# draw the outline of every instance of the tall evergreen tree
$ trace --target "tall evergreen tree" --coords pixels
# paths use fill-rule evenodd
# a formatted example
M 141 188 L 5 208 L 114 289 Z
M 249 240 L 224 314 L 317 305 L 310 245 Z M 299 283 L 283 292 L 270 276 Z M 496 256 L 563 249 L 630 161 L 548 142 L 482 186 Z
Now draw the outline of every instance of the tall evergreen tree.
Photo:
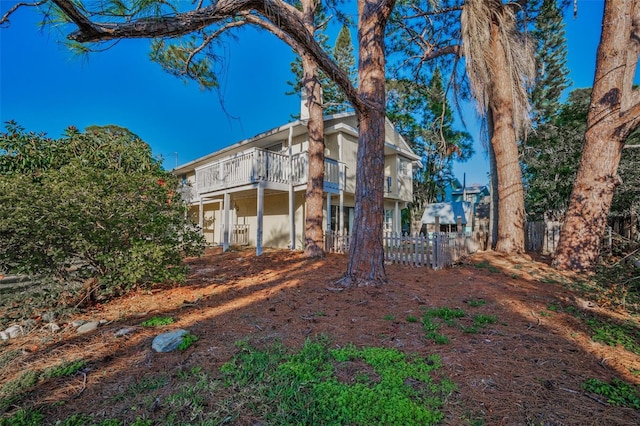
M 350 80 L 355 83 L 357 79 L 357 75 L 355 63 L 354 48 L 349 28 L 347 25 L 343 25 L 338 35 L 332 51 L 332 56 L 336 64 L 346 72 Z M 319 77 L 322 88 L 323 107 L 325 115 L 331 115 L 353 109 L 347 97 L 337 84 L 324 73 L 320 70 Z M 299 56 L 297 56 L 291 64 L 291 71 L 294 78 L 286 83 L 293 89 L 285 94 L 298 96 L 302 90 L 303 71 L 302 62 Z M 326 33 L 317 30 L 316 35 L 317 40 L 327 51 L 329 50 L 328 43 L 329 38 Z M 298 112 L 292 116 L 298 117 Z
M 349 26 L 343 25 L 337 37 L 333 50 L 333 57 L 337 65 L 341 67 L 348 75 L 351 81 L 355 83 L 357 79 L 355 63 L 354 49 Z M 323 103 L 325 110 L 325 114 L 333 114 L 346 111 L 352 108 L 346 96 L 336 83 L 327 78 L 327 82 L 323 88 Z
M 436 69 L 427 85 L 408 79 L 390 80 L 387 85 L 389 90 L 387 96 L 389 118 L 412 148 L 421 158 L 423 167 L 414 171 L 414 199 L 410 207 L 411 218 L 414 219 L 422 214 L 425 205 L 437 201 L 444 192 L 444 187 L 449 180 L 453 178 L 452 166 L 454 161 L 467 161 L 473 154 L 472 139 L 468 133 L 454 129 L 453 113 L 446 96 L 440 70 Z
M 564 23 L 561 9 L 555 0 L 543 0 L 535 20 L 534 27 L 531 33 L 536 43 L 536 56 L 537 70 L 536 85 L 532 92 L 533 126 L 547 122 L 557 113 L 562 93 L 569 85 L 567 62 L 567 49 Z
M 560 8 L 555 0 L 538 0 L 532 5 L 533 13 L 536 17 L 532 34 L 536 44 L 536 61 L 537 65 L 536 84 L 531 94 L 532 114 L 532 121 L 536 131 L 523 144 L 522 166 L 525 185 L 525 205 L 528 216 L 538 220 L 546 219 L 561 220 L 566 209 L 583 138 L 571 130 L 582 124 L 582 134 L 586 120 L 586 111 L 583 107 L 584 96 L 588 99 L 590 91 L 576 91 L 572 93 L 567 104 L 561 106 L 560 99 L 563 91 L 569 86 L 565 29 Z

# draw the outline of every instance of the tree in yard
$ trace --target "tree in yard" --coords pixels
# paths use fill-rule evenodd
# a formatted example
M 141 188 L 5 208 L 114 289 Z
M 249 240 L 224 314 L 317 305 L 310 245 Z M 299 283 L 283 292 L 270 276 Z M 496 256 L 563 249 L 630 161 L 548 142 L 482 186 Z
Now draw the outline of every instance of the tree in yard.
M 518 31 L 514 5 L 503 4 L 501 0 L 467 0 L 462 8 L 461 21 L 462 46 L 472 93 L 477 102 L 479 112 L 487 118 L 491 153 L 495 167 L 492 173 L 498 199 L 497 213 L 497 238 L 495 250 L 507 253 L 524 253 L 524 197 L 517 141 L 530 125 L 527 86 L 532 83 L 535 73 L 533 44 L 527 36 Z
M 581 152 L 584 141 L 589 100 L 591 89 L 578 89 L 571 92 L 566 103 L 559 105 L 558 110 L 550 119 L 546 118 L 544 122 L 538 125 L 537 131 L 527 141 L 523 163 L 523 169 L 526 187 L 526 206 L 529 217 L 533 220 L 551 220 L 562 221 L 568 206 L 569 198 L 576 175 Z
M 426 204 L 436 202 L 443 193 L 445 184 L 453 178 L 452 166 L 454 161 L 466 161 L 473 153 L 472 140 L 467 132 L 455 130 L 453 126 L 453 113 L 449 105 L 439 69 L 437 68 L 427 85 L 414 80 L 404 79 L 392 79 L 387 82 L 387 90 L 388 116 L 399 132 L 421 158 L 424 167 L 414 170 L 413 183 L 414 201 L 409 205 L 411 220 L 421 217 Z
M 582 101 L 583 91 L 574 90 L 566 104 L 560 105 L 560 96 L 568 86 L 567 52 L 564 25 L 561 10 L 555 0 L 544 0 L 535 2 L 532 8 L 540 8 L 536 13 L 532 35 L 536 43 L 536 53 L 537 63 L 536 84 L 531 94 L 532 102 L 532 120 L 535 132 L 522 143 L 522 166 L 525 185 L 525 204 L 528 217 L 537 220 L 561 220 L 566 210 L 568 198 L 575 175 L 583 134 L 578 136 L 579 140 L 574 137 L 577 127 L 584 127 L 586 120 L 586 110 Z
M 50 0 L 49 4 L 63 21 L 75 26 L 76 30 L 68 35 L 69 40 L 80 44 L 130 38 L 174 39 L 183 36 L 188 40 L 186 46 L 167 53 L 169 59 L 186 65 L 185 72 L 190 76 L 206 76 L 206 59 L 197 60 L 198 54 L 208 50 L 221 31 L 237 26 L 239 22 L 255 23 L 255 19 L 265 20 L 268 29 L 300 52 L 304 52 L 334 81 L 338 84 L 358 114 L 359 122 L 359 146 L 357 158 L 355 208 L 353 238 L 350 248 L 348 265 L 342 283 L 346 285 L 361 285 L 386 282 L 382 241 L 383 217 L 384 147 L 385 113 L 385 62 L 384 39 L 385 28 L 396 0 L 358 0 L 358 89 L 354 88 L 347 73 L 338 66 L 314 39 L 306 28 L 303 13 L 282 0 L 221 0 L 205 6 L 200 1 L 189 11 L 186 7 L 177 9 L 165 2 L 156 1 L 127 4 L 119 1 L 98 3 L 66 0 Z
M 305 254 L 309 257 L 320 257 L 324 255 L 323 247 L 323 213 L 324 163 L 324 126 L 323 115 L 337 112 L 344 108 L 344 97 L 337 87 L 335 83 L 319 70 L 313 59 L 303 50 L 290 66 L 295 77 L 293 82 L 288 83 L 295 89 L 289 93 L 298 95 L 303 89 L 306 95 L 306 107 L 308 111 L 307 124 L 309 139 L 309 173 L 306 194 L 305 235 Z M 315 13 L 322 5 L 318 2 L 306 1 L 301 4 L 307 30 L 319 39 L 319 43 L 324 46 L 327 38 L 325 34 L 318 33 L 319 21 L 325 21 L 324 13 Z M 345 54 L 346 49 L 343 45 L 345 37 L 342 30 L 333 53 L 340 58 L 336 63 L 348 72 L 351 78 L 352 70 L 344 67 L 349 64 Z M 344 25 L 343 30 L 348 33 L 348 28 Z
M 559 269 L 590 270 L 595 266 L 600 252 L 601 242 L 605 231 L 607 215 L 610 209 L 615 188 L 619 185 L 618 166 L 626 139 L 640 124 L 640 95 L 637 88 L 633 88 L 633 80 L 640 52 L 640 37 L 636 24 L 640 19 L 640 0 L 622 2 L 605 0 L 601 39 L 597 52 L 595 77 L 588 115 L 584 146 L 568 209 L 553 262 Z
M 528 86 L 533 82 L 535 72 L 533 43 L 520 29 L 523 23 L 517 19 L 522 10 L 517 2 L 504 3 L 500 0 L 450 0 L 439 7 L 421 10 L 412 4 L 408 4 L 394 23 L 400 22 L 401 31 L 396 33 L 400 46 L 397 50 L 409 50 L 408 59 L 401 62 L 410 66 L 414 75 L 420 75 L 427 61 L 453 55 L 456 59 L 446 70 L 457 73 L 457 58 L 463 58 L 470 87 L 480 114 L 484 118 L 488 134 L 491 165 L 492 195 L 496 198 L 497 211 L 493 213 L 495 236 L 494 241 L 495 249 L 502 252 L 515 253 L 524 251 L 524 200 L 517 142 L 521 134 L 525 134 L 530 122 L 529 117 Z M 454 74 L 451 80 L 459 88 L 464 88 Z
M 68 279 L 71 263 L 77 267 L 76 275 L 82 278 L 96 278 L 97 287 L 91 289 L 117 294 L 133 286 L 169 281 L 183 281 L 187 276 L 181 261 L 184 255 L 198 255 L 204 247 L 202 237 L 190 226 L 186 216 L 186 207 L 175 190 L 178 184 L 176 178 L 162 169 L 160 162 L 152 157 L 149 146 L 128 130 L 114 126 L 88 128 L 82 133 L 70 127 L 63 138 L 56 140 L 40 134 L 28 133 L 15 123 L 9 122 L 5 133 L 0 134 L 0 257 L 0 271 L 44 274 Z
M 558 112 L 562 93 L 569 85 L 567 64 L 567 52 L 565 32 L 565 25 L 563 20 L 562 11 L 556 0 L 543 0 L 540 9 L 535 16 L 534 27 L 531 34 L 536 44 L 536 61 L 537 69 L 535 83 L 531 96 L 533 122 L 534 126 L 538 126 L 552 119 Z

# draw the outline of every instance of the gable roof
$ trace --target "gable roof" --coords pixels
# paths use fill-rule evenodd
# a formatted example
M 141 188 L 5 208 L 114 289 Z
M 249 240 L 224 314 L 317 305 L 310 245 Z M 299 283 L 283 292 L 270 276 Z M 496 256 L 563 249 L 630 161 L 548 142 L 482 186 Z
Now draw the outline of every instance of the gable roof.
M 457 218 L 461 216 L 462 224 L 467 224 L 467 216 L 470 211 L 470 203 L 465 201 L 459 202 L 445 202 L 428 204 L 422 216 L 421 222 L 425 224 L 431 224 L 435 223 L 435 218 L 439 216 L 439 223 L 442 225 L 457 224 Z

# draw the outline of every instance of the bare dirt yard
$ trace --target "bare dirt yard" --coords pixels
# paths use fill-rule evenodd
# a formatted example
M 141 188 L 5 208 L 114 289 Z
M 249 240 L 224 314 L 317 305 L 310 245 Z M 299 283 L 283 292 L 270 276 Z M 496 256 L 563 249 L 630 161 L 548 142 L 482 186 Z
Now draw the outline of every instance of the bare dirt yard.
M 20 408 L 39 408 L 47 425 L 77 413 L 89 413 L 97 418 L 119 418 L 127 425 L 142 416 L 161 426 L 172 408 L 159 396 L 152 400 L 138 400 L 135 393 L 122 393 L 133 384 L 160 374 L 176 378 L 180 372 L 196 366 L 216 378 L 221 366 L 239 352 L 236 342 L 243 340 L 258 346 L 278 340 L 291 352 L 300 349 L 306 339 L 325 335 L 336 348 L 352 343 L 358 347 L 381 346 L 420 356 L 439 355 L 444 363 L 443 371 L 458 387 L 445 401 L 443 425 L 640 425 L 640 410 L 610 405 L 606 397 L 586 391 L 582 384 L 590 378 L 609 383 L 616 379 L 636 385 L 640 384 L 640 357 L 619 345 L 610 346 L 593 340 L 594 331 L 584 318 L 637 325 L 637 320 L 606 305 L 605 299 L 585 299 L 579 288 L 587 281 L 557 272 L 540 259 L 534 260 L 527 256 L 507 257 L 489 252 L 476 254 L 453 267 L 437 271 L 412 266 L 386 265 L 390 283 L 381 287 L 341 289 L 334 284 L 346 269 L 346 256 L 333 254 L 319 260 L 306 260 L 301 253 L 272 250 L 256 258 L 254 251 L 209 249 L 204 257 L 188 260 L 191 272 L 186 285 L 142 291 L 88 309 L 68 320 L 103 320 L 107 321 L 92 333 L 79 334 L 69 325 L 54 333 L 41 326 L 23 337 L 0 343 L 0 354 L 16 354 L 0 365 L 0 388 L 30 370 L 42 371 L 61 362 L 84 359 L 87 366 L 76 375 L 42 380 L 5 409 L 5 418 Z M 150 346 L 159 329 L 139 326 L 143 320 L 154 317 L 172 317 L 176 322 L 160 329 L 184 328 L 199 338 L 187 351 L 156 353 Z M 436 308 L 460 309 L 466 314 L 451 325 L 442 324 L 440 331 L 449 342 L 437 343 L 426 335 L 421 319 L 427 310 Z M 229 423 L 260 425 L 264 421 L 244 413 L 238 413 Z M 473 319 L 479 316 L 496 320 L 474 328 Z M 123 327 L 135 330 L 123 337 L 115 336 Z M 204 408 L 215 406 L 215 401 L 203 401 Z

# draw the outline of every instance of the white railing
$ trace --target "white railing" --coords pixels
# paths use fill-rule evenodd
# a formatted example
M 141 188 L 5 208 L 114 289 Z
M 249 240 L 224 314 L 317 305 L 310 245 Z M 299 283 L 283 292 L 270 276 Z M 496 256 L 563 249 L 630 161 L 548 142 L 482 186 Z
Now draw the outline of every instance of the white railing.
M 410 234 L 385 233 L 382 238 L 385 261 L 394 263 L 418 266 L 424 266 L 436 269 L 451 265 L 462 257 L 476 251 L 476 246 L 472 234 L 446 233 L 437 232 L 438 233 L 408 235 Z M 348 251 L 351 235 L 333 232 L 325 232 L 325 251 L 343 253 Z
M 196 169 L 196 187 L 198 193 L 203 193 L 240 186 L 257 182 L 263 182 L 288 184 L 290 179 L 295 186 L 306 183 L 308 171 L 308 152 L 295 154 L 290 159 L 288 155 L 258 148 L 254 148 L 223 159 L 219 160 Z M 325 190 L 337 190 L 343 187 L 344 177 L 344 165 L 332 159 L 325 159 Z

